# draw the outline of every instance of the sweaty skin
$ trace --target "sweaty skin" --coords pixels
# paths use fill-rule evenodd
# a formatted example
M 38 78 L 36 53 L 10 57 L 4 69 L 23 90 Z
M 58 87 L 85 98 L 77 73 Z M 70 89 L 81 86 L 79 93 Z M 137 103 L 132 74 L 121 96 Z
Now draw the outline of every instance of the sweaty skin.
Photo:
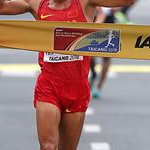
M 69 113 L 69 111 L 66 113 L 61 113 L 59 109 L 54 105 L 49 103 L 41 102 L 42 101 L 38 102 L 36 107 L 37 125 L 38 137 L 40 146 L 40 150 L 76 150 L 80 137 L 83 126 L 85 116 L 85 112 L 79 112 Z M 5 15 L 9 15 L 20 14 L 24 13 L 29 12 L 33 15 L 36 20 L 37 18 L 38 8 L 41 1 L 42 0 L 9 0 L 11 1 L 0 0 L 0 15 L 4 14 Z M 97 6 L 116 7 L 121 7 L 126 5 L 130 5 L 132 4 L 134 0 L 79 0 L 85 17 L 86 17 L 87 22 L 93 22 L 93 21 L 95 14 L 96 8 Z M 49 4 L 49 8 L 53 9 L 54 10 L 63 10 L 69 8 L 70 5 L 73 0 L 50 0 Z M 43 85 L 44 84 L 46 84 L 44 79 Z M 27 147 L 27 149 L 31 149 L 28 146 Z M 78 69 L 74 70 L 78 72 Z M 81 98 L 81 96 L 78 100 L 78 102 Z M 46 86 L 46 88 L 50 88 L 48 87 Z
M 12 0 L 10 1 L 0 0 L 0 14 L 21 14 L 26 12 L 30 12 L 36 19 L 38 7 L 41 0 Z M 130 5 L 135 1 L 133 0 L 80 0 L 80 2 L 82 5 L 82 6 L 84 13 L 85 17 L 86 15 L 87 20 L 91 22 L 93 18 L 93 16 L 96 6 L 117 7 L 125 6 Z M 70 0 L 51 0 L 50 4 L 50 8 L 51 7 L 55 9 L 61 9 L 66 8 L 70 6 Z

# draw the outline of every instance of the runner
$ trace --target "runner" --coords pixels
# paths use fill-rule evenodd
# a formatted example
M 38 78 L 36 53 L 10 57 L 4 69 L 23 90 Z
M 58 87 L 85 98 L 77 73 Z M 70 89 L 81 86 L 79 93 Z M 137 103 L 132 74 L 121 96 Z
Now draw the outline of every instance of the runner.
M 36 108 L 37 120 L 37 127 L 40 146 L 40 150 L 76 150 L 82 129 L 86 110 L 88 106 L 90 97 L 90 91 L 88 82 L 89 62 L 89 57 L 79 57 L 76 59 L 69 62 L 63 61 L 57 62 L 57 63 L 48 61 L 46 58 L 49 57 L 61 57 L 61 55 L 55 54 L 43 53 L 39 53 L 39 63 L 41 67 L 41 72 L 37 79 L 37 83 L 35 89 L 35 96 L 34 103 Z M 66 21 L 89 22 L 93 22 L 94 14 L 95 10 L 97 6 L 108 6 L 108 7 L 129 5 L 129 4 L 133 3 L 133 0 L 80 0 L 14 0 L 10 1 L 0 0 L 0 14 L 11 14 L 11 15 L 24 13 L 29 12 L 38 20 L 51 21 Z
M 91 65 L 90 63 L 91 69 L 90 85 L 91 87 L 91 94 L 93 98 L 99 99 L 101 95 L 101 91 L 105 80 L 106 79 L 108 70 L 111 62 L 111 58 L 104 57 L 102 58 L 102 62 L 100 75 L 99 79 L 98 77 L 97 79 L 98 75 L 96 72 L 95 67 L 97 63 L 96 64 L 96 60 L 97 58 L 92 57 L 94 58 L 91 59 Z M 95 21 L 93 22 L 98 23 L 115 23 L 115 21 L 114 12 L 112 8 L 106 8 L 102 7 L 101 10 L 99 6 L 97 9 L 97 11 L 95 19 Z M 111 44 L 110 42 L 111 38 L 113 38 L 113 34 L 112 36 L 110 35 L 113 33 L 110 33 L 107 37 L 111 36 L 108 40 L 108 45 L 109 43 Z M 108 46 L 107 44 L 106 47 Z
M 94 84 L 97 77 L 97 74 L 95 69 L 96 63 L 96 57 L 91 57 L 90 66 L 90 73 L 89 78 L 91 90 L 92 92 L 95 88 Z M 96 12 L 94 20 L 95 23 L 104 23 L 105 19 L 106 21 L 106 17 L 105 12 L 104 14 L 101 7 L 97 7 L 96 10 Z M 93 98 L 93 93 L 92 96 Z

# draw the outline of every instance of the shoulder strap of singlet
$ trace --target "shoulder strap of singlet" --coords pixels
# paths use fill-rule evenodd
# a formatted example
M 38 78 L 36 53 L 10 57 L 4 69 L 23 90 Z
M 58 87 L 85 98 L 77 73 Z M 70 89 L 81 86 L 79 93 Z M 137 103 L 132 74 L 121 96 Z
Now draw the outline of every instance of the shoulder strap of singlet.
M 78 0 L 75 0 L 76 5 L 78 2 Z
M 82 8 L 80 0 L 74 0 L 74 1 L 78 7 L 79 6 L 81 8 Z M 82 9 L 82 11 L 83 11 L 83 10 Z
M 45 0 L 41 0 L 38 7 L 38 13 L 37 11 L 38 18 L 40 15 L 39 16 L 40 13 L 40 9 L 42 6 Z

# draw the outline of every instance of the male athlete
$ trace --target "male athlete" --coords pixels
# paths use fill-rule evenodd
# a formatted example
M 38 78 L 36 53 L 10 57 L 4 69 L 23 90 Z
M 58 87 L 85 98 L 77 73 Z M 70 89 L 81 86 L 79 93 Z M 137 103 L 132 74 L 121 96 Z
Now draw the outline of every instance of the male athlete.
M 76 150 L 82 129 L 86 110 L 88 106 L 90 97 L 90 92 L 88 80 L 89 66 L 89 57 L 79 57 L 75 59 L 68 61 L 51 62 L 46 58 L 53 57 L 61 57 L 61 55 L 50 54 L 44 53 L 39 53 L 39 63 L 41 67 L 41 72 L 37 80 L 37 83 L 35 89 L 35 97 L 34 102 L 36 108 L 37 118 L 37 124 L 38 134 L 40 146 L 40 150 Z M 100 6 L 117 7 L 131 4 L 135 0 L 9 0 L 11 1 L 0 0 L 0 14 L 21 14 L 26 12 L 30 12 L 34 16 L 36 20 L 53 21 L 60 21 L 93 22 L 95 7 Z

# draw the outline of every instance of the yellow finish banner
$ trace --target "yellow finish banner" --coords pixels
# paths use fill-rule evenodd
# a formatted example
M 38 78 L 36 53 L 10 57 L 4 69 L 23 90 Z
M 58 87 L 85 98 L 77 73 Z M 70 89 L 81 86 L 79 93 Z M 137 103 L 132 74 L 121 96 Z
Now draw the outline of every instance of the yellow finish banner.
M 3 48 L 21 49 L 24 50 L 38 51 L 67 54 L 90 56 L 112 57 L 117 58 L 123 58 L 144 59 L 150 59 L 150 26 L 136 25 L 111 24 L 106 24 L 84 23 L 59 22 L 32 21 L 0 21 L 0 47 Z

